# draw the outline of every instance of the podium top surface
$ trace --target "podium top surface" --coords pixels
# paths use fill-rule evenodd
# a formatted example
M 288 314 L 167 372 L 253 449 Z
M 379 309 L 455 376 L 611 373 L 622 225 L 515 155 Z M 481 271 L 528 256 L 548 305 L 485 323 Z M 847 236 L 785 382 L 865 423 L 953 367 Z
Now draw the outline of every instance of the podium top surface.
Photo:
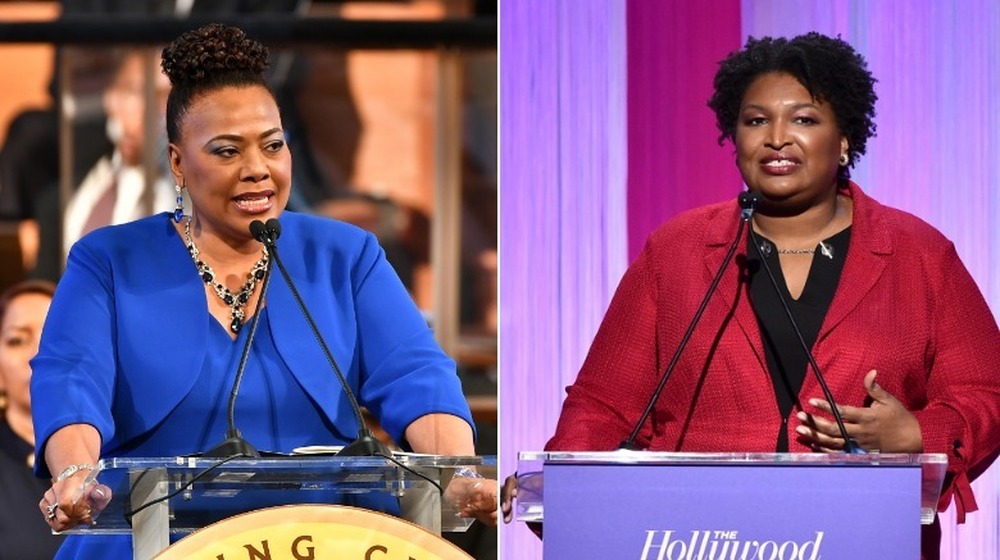
M 113 457 L 100 460 L 99 465 L 102 470 L 166 468 L 171 471 L 199 470 L 209 468 L 216 470 L 241 470 L 251 468 L 257 471 L 328 471 L 332 469 L 374 469 L 394 466 L 393 462 L 381 457 L 339 456 L 321 453 L 223 460 L 218 457 Z M 415 468 L 439 468 L 469 466 L 496 466 L 496 456 L 451 456 L 409 453 L 394 453 L 393 458 L 401 464 Z
M 380 457 L 356 457 L 319 454 L 253 458 L 167 457 L 114 457 L 102 459 L 95 470 L 99 482 L 112 488 L 112 502 L 96 518 L 96 526 L 79 526 L 69 532 L 78 533 L 128 534 L 132 532 L 132 515 L 163 501 L 163 515 L 169 515 L 171 534 L 185 534 L 233 514 L 275 505 L 306 503 L 325 503 L 353 505 L 398 515 L 399 500 L 410 493 L 424 490 L 437 493 L 459 467 L 472 467 L 487 478 L 496 479 L 496 456 L 450 456 L 398 453 L 391 460 Z M 443 531 L 468 526 L 469 520 L 456 518 L 456 512 L 442 506 Z
M 859 476 L 872 471 L 887 472 L 891 469 L 905 469 L 909 472 L 917 471 L 918 483 L 913 489 L 915 495 L 919 497 L 921 523 L 927 524 L 933 521 L 947 466 L 947 456 L 943 454 L 893 454 L 871 453 L 860 455 L 813 453 L 741 453 L 727 452 L 693 453 L 636 451 L 619 450 L 603 452 L 520 452 L 517 470 L 518 490 L 515 518 L 520 521 L 537 522 L 544 521 L 545 472 L 549 470 L 601 471 L 607 473 L 629 468 L 660 467 L 663 473 L 671 472 L 671 480 L 676 483 L 678 469 L 696 470 L 741 478 L 748 471 L 790 467 L 794 469 L 783 473 L 806 476 L 808 488 L 808 467 L 853 476 Z M 675 484 L 671 492 L 679 491 Z M 621 485 L 628 488 L 632 482 Z M 604 475 L 612 478 L 619 475 Z M 677 496 L 670 495 L 668 501 Z
M 532 451 L 519 453 L 519 463 L 535 462 L 549 464 L 567 463 L 572 464 L 703 464 L 742 464 L 799 466 L 848 465 L 870 466 L 874 465 L 899 466 L 930 465 L 947 465 L 947 456 L 943 454 L 922 454 L 870 453 L 862 455 L 815 453 L 756 453 L 734 452 L 700 452 L 694 453 L 615 450 L 600 452 L 562 452 L 556 451 L 544 452 Z

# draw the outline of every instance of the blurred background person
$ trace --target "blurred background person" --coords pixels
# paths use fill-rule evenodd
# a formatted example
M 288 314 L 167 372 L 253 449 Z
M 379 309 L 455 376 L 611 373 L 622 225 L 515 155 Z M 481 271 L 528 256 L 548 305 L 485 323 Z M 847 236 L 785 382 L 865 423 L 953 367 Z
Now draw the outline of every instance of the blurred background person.
M 102 96 L 104 111 L 107 116 L 106 125 L 107 136 L 114 146 L 113 152 L 101 158 L 90 170 L 70 199 L 63 217 L 63 255 L 82 236 L 99 227 L 127 222 L 149 215 L 144 197 L 146 190 L 144 156 L 147 142 L 155 143 L 158 160 L 163 162 L 152 186 L 152 213 L 174 210 L 176 193 L 166 174 L 165 132 L 162 126 L 167 94 L 171 86 L 166 76 L 159 72 L 153 72 L 157 130 L 155 138 L 147 138 L 144 126 L 146 81 L 145 66 L 146 50 L 130 49 L 117 52 L 117 69 L 111 83 Z
M 7 398 L 6 385 L 4 381 L 2 376 L 0 376 L 0 412 L 4 411 L 7 406 Z
M 35 280 L 20 283 L 6 290 L 0 297 L 0 381 L 8 390 L 8 403 L 0 421 L 0 500 L 4 504 L 0 512 L 0 557 L 23 560 L 51 559 L 62 542 L 62 537 L 52 535 L 47 525 L 37 518 L 37 496 L 48 487 L 48 481 L 34 477 L 33 468 L 34 431 L 31 420 L 29 386 L 31 371 L 29 361 L 37 352 L 42 328 L 54 291 L 54 285 L 46 281 Z

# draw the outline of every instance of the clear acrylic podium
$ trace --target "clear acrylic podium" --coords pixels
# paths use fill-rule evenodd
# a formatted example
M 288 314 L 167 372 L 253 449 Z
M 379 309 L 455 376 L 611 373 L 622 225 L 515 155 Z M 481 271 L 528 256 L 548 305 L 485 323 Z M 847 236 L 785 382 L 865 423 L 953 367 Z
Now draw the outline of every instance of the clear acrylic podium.
M 148 560 L 170 545 L 170 536 L 182 536 L 233 515 L 275 505 L 322 503 L 351 505 L 395 514 L 434 533 L 464 531 L 471 525 L 472 519 L 460 517 L 431 483 L 384 458 L 296 455 L 253 459 L 243 458 L 229 460 L 220 465 L 220 458 L 169 457 L 165 458 L 110 458 L 101 460 L 98 481 L 112 488 L 112 501 L 96 519 L 96 526 L 74 528 L 69 534 L 133 534 L 135 560 Z M 407 454 L 398 454 L 396 460 L 446 488 L 456 468 L 471 467 L 487 478 L 496 479 L 496 456 L 460 457 Z M 179 490 L 189 482 L 189 486 L 175 496 L 134 513 L 145 505 Z
M 529 452 L 519 454 L 516 520 L 544 523 L 544 552 L 546 558 L 634 558 L 638 559 L 741 558 L 919 558 L 920 525 L 933 522 L 947 466 L 945 454 L 886 454 L 852 455 L 752 453 L 669 453 L 618 451 L 614 452 Z

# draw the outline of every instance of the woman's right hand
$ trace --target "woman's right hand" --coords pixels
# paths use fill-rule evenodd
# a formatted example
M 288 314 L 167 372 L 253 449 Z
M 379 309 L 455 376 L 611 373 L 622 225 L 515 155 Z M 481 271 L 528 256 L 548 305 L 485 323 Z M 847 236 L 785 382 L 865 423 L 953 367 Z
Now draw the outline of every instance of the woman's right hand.
M 501 490 L 501 507 L 504 523 L 510 523 L 513 518 L 513 502 L 517 494 L 517 479 L 516 474 L 507 477 Z
M 93 480 L 81 491 L 81 487 L 90 471 L 83 469 L 62 480 L 54 481 L 52 485 L 45 493 L 39 504 L 40 509 L 45 520 L 54 531 L 64 531 L 81 524 L 94 525 L 93 518 L 100 514 L 111 500 L 112 494 L 110 487 Z

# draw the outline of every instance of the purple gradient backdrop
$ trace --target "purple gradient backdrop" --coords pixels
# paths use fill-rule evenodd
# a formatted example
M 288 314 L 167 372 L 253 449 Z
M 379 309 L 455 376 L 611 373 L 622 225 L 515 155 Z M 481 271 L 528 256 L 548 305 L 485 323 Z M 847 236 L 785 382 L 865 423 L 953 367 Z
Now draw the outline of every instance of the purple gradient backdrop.
M 878 133 L 853 175 L 878 200 L 921 216 L 951 239 L 995 312 L 1000 312 L 1000 5 L 990 0 L 968 0 L 959 6 L 933 0 L 838 1 L 809 3 L 792 0 L 730 0 L 711 3 L 712 10 L 688 1 L 630 0 L 627 4 L 618 0 L 503 0 L 501 8 L 501 371 L 501 474 L 512 473 L 517 451 L 540 449 L 553 430 L 566 385 L 572 381 L 629 256 L 653 227 L 683 209 L 730 196 L 740 189 L 730 146 L 718 147 L 711 113 L 705 106 L 717 60 L 740 45 L 748 35 L 794 35 L 813 30 L 844 37 L 865 56 L 878 80 Z M 981 510 L 969 516 L 967 524 L 955 528 L 951 511 L 943 515 L 943 558 L 1000 558 L 999 473 L 994 467 L 973 484 Z M 522 525 L 504 526 L 500 558 L 524 560 L 542 556 L 536 540 Z
M 613 290 L 626 266 L 626 120 L 625 11 L 623 3 L 588 0 L 517 0 L 503 3 L 500 24 L 501 211 L 500 332 L 502 382 L 500 398 L 507 410 L 501 411 L 500 474 L 513 473 L 518 450 L 541 449 L 559 414 L 560 397 L 591 340 Z M 541 543 L 520 523 L 502 528 L 501 558 L 541 558 Z

